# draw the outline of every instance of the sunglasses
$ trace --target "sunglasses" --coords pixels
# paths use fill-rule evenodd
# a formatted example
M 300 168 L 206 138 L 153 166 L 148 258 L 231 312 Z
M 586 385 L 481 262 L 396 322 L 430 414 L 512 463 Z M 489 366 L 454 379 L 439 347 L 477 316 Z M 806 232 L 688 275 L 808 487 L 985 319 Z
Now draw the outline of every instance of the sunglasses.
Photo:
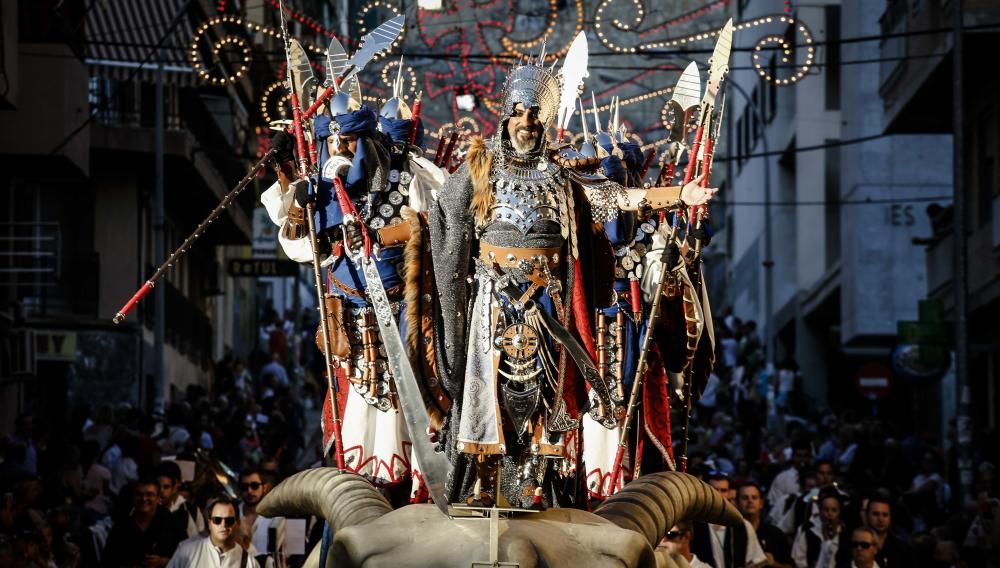
M 676 540 L 683 537 L 686 533 L 683 531 L 677 531 L 671 530 L 666 533 L 665 538 L 668 540 Z
M 239 485 L 242 491 L 254 490 L 254 491 L 258 490 L 262 486 L 262 482 L 258 482 L 242 483 L 242 481 Z
M 851 541 L 852 547 L 861 549 L 866 550 L 872 547 L 873 543 L 869 542 L 859 541 Z
M 216 525 L 221 525 L 225 523 L 226 527 L 231 527 L 236 523 L 236 518 L 231 516 L 223 517 L 215 516 L 211 518 L 211 522 Z

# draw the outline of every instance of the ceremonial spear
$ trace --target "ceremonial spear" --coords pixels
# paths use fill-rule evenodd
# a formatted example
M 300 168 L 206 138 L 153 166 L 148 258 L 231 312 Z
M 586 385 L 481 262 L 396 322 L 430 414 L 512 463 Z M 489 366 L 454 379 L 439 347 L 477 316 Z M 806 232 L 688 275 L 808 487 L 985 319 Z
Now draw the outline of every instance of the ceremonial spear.
M 305 205 L 309 240 L 312 253 L 312 264 L 318 309 L 320 313 L 320 327 L 322 338 L 325 371 L 328 387 L 328 395 L 330 404 L 335 463 L 340 470 L 345 468 L 342 439 L 342 424 L 336 399 L 335 377 L 329 339 L 331 334 L 323 285 L 321 261 L 315 221 L 315 200 L 308 200 Z M 295 136 L 298 159 L 300 180 L 295 183 L 302 183 L 309 174 L 311 166 L 315 166 L 317 156 L 313 142 L 307 157 L 304 139 L 303 123 L 304 119 L 299 94 L 295 84 L 292 61 L 293 44 L 288 37 L 284 11 L 279 0 L 282 34 L 286 57 L 286 74 L 287 88 L 290 94 L 293 117 L 292 128 Z M 299 58 L 306 56 L 296 41 Z M 305 70 L 311 71 L 308 60 L 305 60 Z M 331 87 L 338 85 L 336 79 Z
M 709 77 L 699 110 L 700 114 L 695 143 L 690 154 L 685 175 L 685 183 L 691 180 L 700 167 L 702 175 L 701 183 L 703 187 L 707 187 L 708 179 L 710 175 L 715 144 L 718 136 L 723 106 L 716 120 L 716 128 L 713 133 L 713 113 L 716 99 L 729 68 L 729 62 L 732 40 L 732 20 L 730 19 L 720 33 L 715 50 L 709 62 Z M 684 438 L 682 447 L 681 472 L 686 471 L 690 416 L 692 408 L 691 392 L 692 387 L 690 377 L 685 383 L 685 401 Z M 689 224 L 699 228 L 706 211 L 705 206 L 694 206 L 690 213 Z M 701 241 L 696 239 L 695 252 L 696 263 L 700 252 Z M 704 147 L 699 154 L 699 148 L 703 143 Z
M 698 105 L 701 94 L 701 82 L 700 75 L 696 62 L 691 62 L 685 69 L 675 85 L 671 99 L 668 103 L 674 116 L 674 121 L 671 127 L 669 150 L 667 161 L 662 168 L 656 183 L 657 186 L 672 183 L 676 167 L 682 154 L 688 134 L 688 125 L 693 109 Z
M 711 121 L 715 98 L 723 78 L 728 71 L 728 64 L 731 48 L 733 26 L 731 18 L 723 27 L 709 63 L 710 68 L 708 84 L 700 106 L 699 124 L 689 158 L 688 166 L 682 186 L 690 182 L 696 170 L 696 157 L 705 132 L 709 132 L 708 144 L 712 145 L 711 132 Z M 628 442 L 628 435 L 638 402 L 644 375 L 647 369 L 648 357 L 656 324 L 659 318 L 659 307 L 671 267 L 665 264 L 654 294 L 649 319 L 643 341 L 635 376 L 614 462 L 609 486 L 613 491 L 621 474 L 621 467 Z M 675 223 L 665 246 L 663 255 L 664 261 L 669 258 L 678 225 Z M 704 188 L 706 183 L 703 178 L 700 183 Z M 682 460 L 682 471 L 687 462 Z M 686 460 L 686 454 L 682 458 Z

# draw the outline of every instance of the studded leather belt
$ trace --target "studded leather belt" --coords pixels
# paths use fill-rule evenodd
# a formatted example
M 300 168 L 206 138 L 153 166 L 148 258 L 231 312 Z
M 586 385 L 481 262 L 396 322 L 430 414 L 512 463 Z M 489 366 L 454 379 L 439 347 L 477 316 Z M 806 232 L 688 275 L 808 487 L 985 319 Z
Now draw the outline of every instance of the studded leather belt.
M 523 270 L 529 263 L 537 268 L 541 257 L 546 260 L 550 269 L 559 265 L 561 258 L 561 247 L 530 248 L 510 247 L 502 247 L 494 246 L 484 242 L 480 242 L 480 258 L 485 261 L 494 263 L 502 268 L 519 268 Z

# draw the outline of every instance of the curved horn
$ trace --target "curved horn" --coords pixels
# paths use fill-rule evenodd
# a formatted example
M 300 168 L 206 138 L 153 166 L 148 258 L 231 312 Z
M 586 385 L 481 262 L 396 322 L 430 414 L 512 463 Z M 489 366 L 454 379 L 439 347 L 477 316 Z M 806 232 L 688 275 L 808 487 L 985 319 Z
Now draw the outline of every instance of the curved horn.
M 300 472 L 284 480 L 264 497 L 257 507 L 258 514 L 267 517 L 316 515 L 325 518 L 335 534 L 345 527 L 365 524 L 391 511 L 392 507 L 370 482 L 360 476 L 333 468 L 316 468 Z
M 736 508 L 709 485 L 690 475 L 678 472 L 662 472 L 643 476 L 631 482 L 620 491 L 610 497 L 593 512 L 623 528 L 635 531 L 645 536 L 651 546 L 655 547 L 667 530 L 682 520 L 700 521 L 733 526 L 742 522 L 742 517 Z

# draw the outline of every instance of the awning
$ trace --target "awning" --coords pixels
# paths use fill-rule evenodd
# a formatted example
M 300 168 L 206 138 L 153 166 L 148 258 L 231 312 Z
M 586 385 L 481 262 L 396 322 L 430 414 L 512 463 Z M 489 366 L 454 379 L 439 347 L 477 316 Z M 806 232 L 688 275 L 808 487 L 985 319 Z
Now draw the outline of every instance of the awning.
M 153 82 L 161 65 L 168 82 L 187 86 L 196 84 L 196 76 L 192 70 L 188 54 L 189 44 L 193 35 L 192 12 L 189 8 L 194 2 L 187 0 L 101 0 L 93 3 L 87 14 L 86 24 L 87 46 L 87 61 L 95 75 L 114 79 L 125 80 L 131 77 L 135 80 Z

